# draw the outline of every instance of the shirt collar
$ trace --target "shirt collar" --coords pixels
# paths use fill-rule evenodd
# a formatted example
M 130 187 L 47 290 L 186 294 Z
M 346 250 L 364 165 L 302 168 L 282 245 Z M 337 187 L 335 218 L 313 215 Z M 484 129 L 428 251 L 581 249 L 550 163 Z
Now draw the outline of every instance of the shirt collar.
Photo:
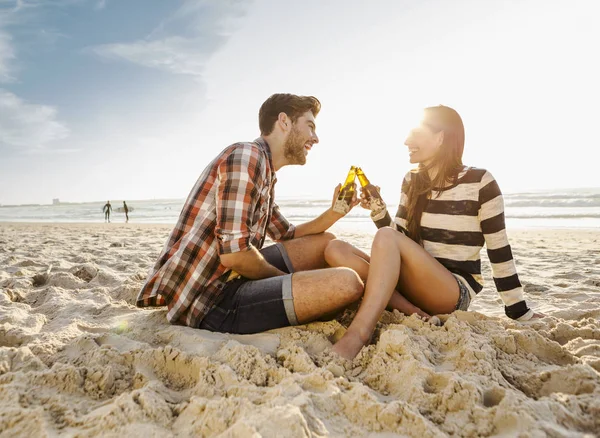
M 276 181 L 275 170 L 273 166 L 271 149 L 266 140 L 262 137 L 259 137 L 253 141 L 266 153 L 266 154 L 268 158 L 270 168 L 273 175 L 273 180 Z

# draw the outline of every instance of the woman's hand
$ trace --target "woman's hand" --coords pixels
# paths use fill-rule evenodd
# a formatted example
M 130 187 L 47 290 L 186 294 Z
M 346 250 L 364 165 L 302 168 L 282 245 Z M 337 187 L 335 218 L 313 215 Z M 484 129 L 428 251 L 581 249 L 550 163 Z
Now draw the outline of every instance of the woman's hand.
M 361 186 L 360 200 L 359 200 L 361 207 L 367 210 L 371 209 L 370 201 L 366 192 L 364 188 L 362 187 Z M 380 188 L 379 186 L 375 186 L 378 192 L 380 192 Z

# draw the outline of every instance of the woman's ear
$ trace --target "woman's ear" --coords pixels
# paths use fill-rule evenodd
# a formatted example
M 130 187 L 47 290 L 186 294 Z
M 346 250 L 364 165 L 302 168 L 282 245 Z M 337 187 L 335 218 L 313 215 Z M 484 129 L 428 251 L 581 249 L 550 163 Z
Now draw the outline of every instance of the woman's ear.
M 444 141 L 444 138 L 445 132 L 442 130 L 437 133 L 436 146 L 438 148 L 440 148 Z

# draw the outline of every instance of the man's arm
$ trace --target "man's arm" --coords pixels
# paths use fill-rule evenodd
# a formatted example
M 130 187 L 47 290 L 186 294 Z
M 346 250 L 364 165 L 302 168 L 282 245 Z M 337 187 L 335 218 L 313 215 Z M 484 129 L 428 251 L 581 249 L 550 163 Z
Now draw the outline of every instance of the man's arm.
M 261 152 L 256 147 L 245 145 L 238 145 L 218 164 L 217 173 L 216 208 L 216 221 L 215 234 L 217 238 L 220 261 L 225 267 L 233 270 L 247 278 L 258 279 L 282 275 L 282 271 L 269 264 L 252 244 L 252 220 L 254 210 L 260 201 L 261 188 L 264 183 L 265 163 Z
M 325 232 L 328 229 L 336 222 L 346 215 L 339 213 L 333 211 L 333 205 L 339 194 L 341 188 L 341 184 L 339 184 L 335 189 L 331 207 L 318 217 L 308 222 L 296 226 L 294 238 L 301 237 L 313 234 L 317 234 Z M 355 192 L 352 202 L 351 209 L 359 203 Z
M 296 226 L 295 234 L 294 237 L 297 238 L 313 234 L 318 234 L 324 232 L 332 226 L 332 225 L 345 215 L 337 213 L 330 208 L 316 218 L 310 221 Z
M 284 275 L 287 274 L 267 262 L 259 251 L 254 247 L 249 247 L 247 250 L 228 254 L 222 254 L 220 258 L 223 265 L 228 268 L 247 278 L 254 280 Z

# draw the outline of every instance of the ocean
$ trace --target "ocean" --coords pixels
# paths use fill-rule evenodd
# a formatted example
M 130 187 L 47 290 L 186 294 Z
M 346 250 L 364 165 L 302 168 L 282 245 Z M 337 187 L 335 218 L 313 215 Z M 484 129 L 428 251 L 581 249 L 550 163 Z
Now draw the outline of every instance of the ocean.
M 522 229 L 527 228 L 600 228 L 600 188 L 592 189 L 569 189 L 558 191 L 543 191 L 505 194 L 505 214 L 508 228 Z M 30 205 L 0 206 L 0 222 L 71 222 L 100 223 L 105 221 L 102 208 L 106 201 L 77 203 L 60 203 L 56 205 Z M 131 210 L 129 214 L 131 223 L 176 223 L 185 199 L 156 199 L 154 200 L 126 200 Z M 317 217 L 330 205 L 330 201 L 279 197 L 277 201 L 283 214 L 293 223 L 301 223 Z M 369 212 L 358 206 L 337 224 L 354 230 L 371 229 L 373 225 L 369 217 Z M 115 210 L 123 205 L 121 200 L 113 200 L 112 222 L 125 222 L 125 214 Z M 387 205 L 391 214 L 395 213 L 398 205 Z

